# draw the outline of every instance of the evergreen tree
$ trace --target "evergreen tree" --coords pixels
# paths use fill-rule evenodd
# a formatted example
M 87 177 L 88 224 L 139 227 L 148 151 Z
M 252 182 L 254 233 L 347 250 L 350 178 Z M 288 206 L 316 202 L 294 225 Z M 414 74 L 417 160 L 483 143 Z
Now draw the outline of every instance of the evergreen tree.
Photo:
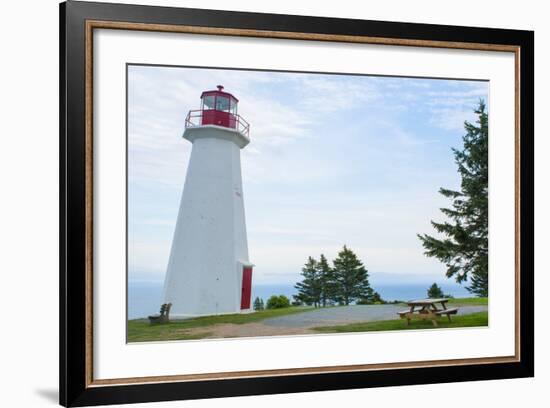
M 316 266 L 317 270 L 318 277 L 320 285 L 320 303 L 322 307 L 326 307 L 327 305 L 334 296 L 335 292 L 335 280 L 333 271 L 328 262 L 325 256 L 321 254 Z
M 333 270 L 335 282 L 335 293 L 334 299 L 341 304 L 348 305 L 353 302 L 359 300 L 366 303 L 372 302 L 373 294 L 373 290 L 370 286 L 368 279 L 368 272 L 354 252 L 344 246 L 342 251 L 339 252 L 337 258 L 333 260 Z
M 316 307 L 320 305 L 322 285 L 319 276 L 317 262 L 314 258 L 308 256 L 308 260 L 302 269 L 303 280 L 295 285 L 295 287 L 298 291 L 296 298 L 308 305 L 312 304 Z
M 256 297 L 253 304 L 253 307 L 255 311 L 259 311 L 264 309 L 264 306 L 263 299 Z
M 469 280 L 468 290 L 475 295 L 482 297 L 488 296 L 488 117 L 484 101 L 480 100 L 478 108 L 474 111 L 478 117 L 476 124 L 464 123 L 466 133 L 463 137 L 463 150 L 453 149 L 455 159 L 461 179 L 461 189 L 457 191 L 441 188 L 439 193 L 452 200 L 452 208 L 442 208 L 441 210 L 451 221 L 439 223 L 432 221 L 432 225 L 437 232 L 445 237 L 440 239 L 424 234 L 418 236 L 421 240 L 427 256 L 437 258 L 447 266 L 446 276 L 455 278 L 458 284 Z
M 435 283 L 434 283 L 428 288 L 427 293 L 428 298 L 432 298 L 434 299 L 441 298 L 445 297 L 443 292 L 441 288 Z
M 373 300 L 372 298 L 373 303 L 378 304 L 385 304 L 386 302 L 386 301 L 382 299 L 380 294 L 379 293 L 375 291 L 373 294 Z
M 294 306 L 302 306 L 303 304 L 303 302 L 299 296 L 295 295 L 293 295 L 291 305 Z

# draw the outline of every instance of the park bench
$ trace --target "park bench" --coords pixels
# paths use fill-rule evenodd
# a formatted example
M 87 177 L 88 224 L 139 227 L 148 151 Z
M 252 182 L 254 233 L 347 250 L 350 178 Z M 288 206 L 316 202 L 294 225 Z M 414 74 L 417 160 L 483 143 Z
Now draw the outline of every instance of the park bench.
M 170 309 L 172 305 L 171 303 L 164 303 L 166 304 L 162 304 L 160 309 L 160 313 L 156 315 L 148 316 L 148 318 L 151 324 L 162 323 L 166 323 L 169 321 L 169 317 Z

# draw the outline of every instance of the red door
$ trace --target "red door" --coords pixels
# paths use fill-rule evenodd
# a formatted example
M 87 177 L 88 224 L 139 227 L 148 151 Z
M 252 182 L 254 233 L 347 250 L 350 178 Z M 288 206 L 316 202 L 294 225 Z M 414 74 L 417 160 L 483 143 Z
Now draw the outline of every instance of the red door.
M 242 287 L 241 302 L 241 309 L 250 309 L 251 295 L 251 287 L 252 271 L 252 267 L 243 267 Z

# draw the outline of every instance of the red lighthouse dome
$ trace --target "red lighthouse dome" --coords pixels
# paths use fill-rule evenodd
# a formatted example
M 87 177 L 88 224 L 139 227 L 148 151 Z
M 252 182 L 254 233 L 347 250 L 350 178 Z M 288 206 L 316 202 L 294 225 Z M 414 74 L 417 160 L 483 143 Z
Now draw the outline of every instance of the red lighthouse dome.
M 204 91 L 201 95 L 201 105 L 200 110 L 194 110 L 189 112 L 186 122 L 186 127 L 212 125 L 235 129 L 242 133 L 248 137 L 249 129 L 249 125 L 238 113 L 238 99 L 230 93 L 224 91 L 224 87 L 218 84 L 216 90 Z

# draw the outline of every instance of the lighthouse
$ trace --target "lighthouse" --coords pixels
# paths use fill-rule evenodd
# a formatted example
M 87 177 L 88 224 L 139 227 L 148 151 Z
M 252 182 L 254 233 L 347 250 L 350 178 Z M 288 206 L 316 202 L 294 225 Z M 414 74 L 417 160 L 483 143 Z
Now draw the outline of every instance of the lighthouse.
M 183 138 L 192 143 L 192 148 L 175 228 L 164 284 L 164 303 L 172 303 L 171 316 L 178 318 L 197 316 L 247 312 L 251 310 L 252 265 L 249 260 L 241 172 L 240 151 L 249 144 L 249 125 L 238 113 L 238 99 L 218 85 L 216 90 L 202 92 L 200 109 L 188 111 Z

